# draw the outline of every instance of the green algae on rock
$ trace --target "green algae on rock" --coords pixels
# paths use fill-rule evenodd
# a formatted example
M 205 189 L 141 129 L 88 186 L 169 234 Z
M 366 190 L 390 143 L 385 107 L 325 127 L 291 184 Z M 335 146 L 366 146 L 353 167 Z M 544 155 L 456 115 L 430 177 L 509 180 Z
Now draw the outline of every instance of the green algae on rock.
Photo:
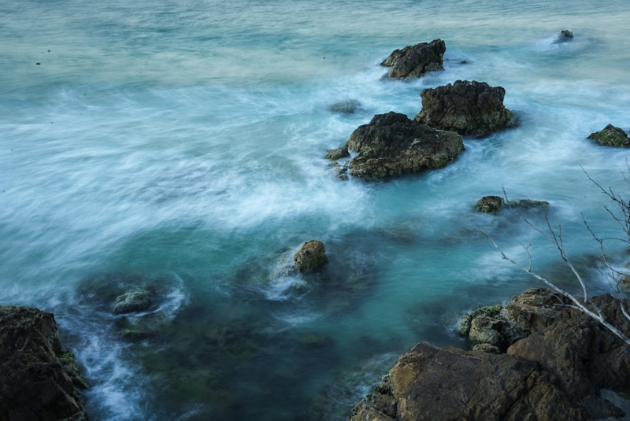
M 587 138 L 595 141 L 603 146 L 620 147 L 630 147 L 630 139 L 627 133 L 622 129 L 609 124 L 603 130 L 596 132 L 590 134 Z
M 87 387 L 81 376 L 72 351 L 63 351 L 59 337 L 58 329 L 53 314 L 29 307 L 13 306 L 0 306 L 0 419 L 5 420 L 60 420 L 87 421 L 88 417 L 85 411 L 82 397 L 78 390 Z
M 350 155 L 347 148 L 345 147 L 341 147 L 335 149 L 329 150 L 325 157 L 325 159 L 327 159 L 335 161 L 344 158 L 349 157 Z
M 128 292 L 116 298 L 116 303 L 113 309 L 114 314 L 122 314 L 143 311 L 149 308 L 152 302 L 152 298 L 149 293 L 140 291 Z
M 348 114 L 354 114 L 362 104 L 356 100 L 349 100 L 333 104 L 329 109 L 333 112 Z

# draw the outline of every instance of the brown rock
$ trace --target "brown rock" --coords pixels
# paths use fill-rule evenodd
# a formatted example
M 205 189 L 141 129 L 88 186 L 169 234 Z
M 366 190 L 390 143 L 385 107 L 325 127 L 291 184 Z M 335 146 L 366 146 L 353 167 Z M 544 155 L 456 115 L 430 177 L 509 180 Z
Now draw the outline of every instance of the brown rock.
M 326 255 L 325 245 L 320 241 L 312 240 L 305 243 L 302 247 L 294 256 L 294 264 L 297 270 L 303 273 L 315 270 L 328 263 L 328 258 Z
M 393 79 L 410 78 L 417 78 L 428 72 L 433 71 L 443 70 L 443 56 L 446 50 L 445 42 L 440 39 L 436 39 L 429 43 L 422 43 L 412 46 L 406 46 L 402 50 L 398 49 L 392 52 L 380 65 L 393 68 L 388 73 L 388 77 Z
M 83 399 L 73 384 L 81 384 L 71 353 L 63 353 L 55 320 L 52 314 L 28 307 L 10 306 L 0 306 L 0 420 L 14 421 L 23 420 L 61 420 L 84 421 L 88 419 L 83 406 Z

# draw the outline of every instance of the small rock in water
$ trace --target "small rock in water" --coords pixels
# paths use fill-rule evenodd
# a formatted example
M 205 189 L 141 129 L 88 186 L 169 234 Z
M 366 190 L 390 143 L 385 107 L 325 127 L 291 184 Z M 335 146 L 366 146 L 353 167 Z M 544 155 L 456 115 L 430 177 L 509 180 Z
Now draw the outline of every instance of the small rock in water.
M 329 150 L 325 157 L 325 159 L 333 160 L 335 161 L 339 159 L 345 158 L 350 156 L 350 155 L 347 148 L 345 147 L 342 147 L 330 150 Z
M 630 147 L 630 140 L 626 132 L 622 129 L 609 124 L 602 130 L 598 132 L 595 132 L 589 135 L 588 139 L 594 140 L 601 145 L 605 146 L 620 147 Z
M 574 38 L 572 31 L 568 30 L 562 30 L 558 35 L 557 39 L 556 39 L 555 43 L 563 43 L 569 41 Z
M 305 243 L 302 247 L 294 256 L 294 265 L 298 271 L 304 273 L 316 270 L 328 262 L 328 258 L 326 255 L 325 245 L 320 241 L 312 240 Z
M 38 63 L 37 61 L 36 65 L 40 65 L 39 61 Z
M 114 314 L 124 314 L 133 312 L 144 311 L 151 305 L 152 299 L 150 294 L 146 292 L 128 292 L 116 298 L 116 303 L 113 310 Z
M 359 101 L 355 100 L 348 100 L 350 101 L 345 101 L 333 104 L 330 108 L 331 111 L 341 113 L 352 114 L 356 112 L 361 105 Z
M 486 213 L 491 214 L 495 214 L 500 211 L 503 204 L 503 199 L 498 196 L 486 196 L 476 202 L 474 208 L 476 212 Z
M 417 78 L 428 72 L 443 70 L 443 56 L 446 50 L 445 42 L 439 38 L 428 43 L 424 42 L 413 46 L 406 46 L 402 50 L 398 49 L 392 52 L 380 65 L 393 68 L 388 73 L 388 77 L 392 79 L 406 79 Z
M 420 95 L 422 99 L 422 109 L 415 119 L 416 121 L 441 130 L 451 130 L 463 135 L 469 134 L 476 135 L 483 134 L 505 128 L 515 126 L 517 122 L 516 116 L 503 105 L 505 91 L 503 87 L 492 87 L 484 82 L 458 80 L 453 84 L 449 84 L 432 89 L 424 89 Z

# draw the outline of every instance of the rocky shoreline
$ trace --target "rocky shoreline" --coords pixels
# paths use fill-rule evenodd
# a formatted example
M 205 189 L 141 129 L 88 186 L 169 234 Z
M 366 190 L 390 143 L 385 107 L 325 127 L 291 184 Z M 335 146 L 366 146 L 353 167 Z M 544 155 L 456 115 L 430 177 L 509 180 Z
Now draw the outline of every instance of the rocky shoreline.
M 80 391 L 87 388 L 71 350 L 63 351 L 57 326 L 53 314 L 29 307 L 13 306 L 0 306 L 0 419 L 8 421 L 50 420 L 83 421 L 89 420 Z
M 352 409 L 351 421 L 472 420 L 528 420 L 532 421 L 626 419 L 625 412 L 603 396 L 603 391 L 616 390 L 623 393 L 630 383 L 630 348 L 596 321 L 570 306 L 567 299 L 543 288 L 529 290 L 512 298 L 506 306 L 485 307 L 465 315 L 459 326 L 459 333 L 468 337 L 473 350 L 469 351 L 453 348 L 438 348 L 423 342 L 399 358 L 398 362 L 374 390 Z M 618 300 L 607 294 L 592 299 L 608 320 L 626 332 L 630 332 L 630 322 L 622 315 Z

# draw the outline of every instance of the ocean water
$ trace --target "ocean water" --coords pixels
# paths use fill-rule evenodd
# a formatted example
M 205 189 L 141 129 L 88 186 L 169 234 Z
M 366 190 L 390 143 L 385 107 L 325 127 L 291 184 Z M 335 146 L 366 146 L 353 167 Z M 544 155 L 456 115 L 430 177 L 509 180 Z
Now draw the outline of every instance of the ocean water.
M 525 262 L 522 246 L 530 244 L 535 268 L 574 292 L 577 285 L 560 265 L 556 251 L 514 217 L 473 214 L 476 199 L 506 189 L 510 197 L 548 200 L 552 224 L 561 224 L 565 246 L 596 293 L 607 290 L 603 277 L 591 268 L 598 247 L 582 224 L 582 214 L 600 236 L 616 235 L 619 229 L 602 206 L 609 203 L 584 173 L 621 193 L 628 190 L 623 176 L 629 151 L 595 145 L 585 137 L 609 123 L 630 129 L 627 24 L 630 14 L 626 1 L 389 1 L 270 0 L 232 1 L 5 1 L 0 11 L 0 304 L 30 305 L 54 312 L 65 344 L 75 352 L 91 387 L 85 393 L 88 412 L 93 420 L 342 420 L 404 351 L 418 342 L 466 346 L 452 331 L 462 313 L 477 306 L 502 302 L 536 283 L 506 263 L 475 228 L 489 232 L 511 256 Z M 506 87 L 505 105 L 521 117 L 521 126 L 481 139 L 465 139 L 466 152 L 444 169 L 375 183 L 337 180 L 323 157 L 328 149 L 343 145 L 353 130 L 377 113 L 397 111 L 412 117 L 421 109 L 420 91 L 460 79 L 477 80 Z M 384 81 L 380 61 L 396 48 L 438 38 L 446 40 L 445 70 L 412 82 Z M 294 251 L 311 238 L 325 242 L 331 261 L 324 273 L 306 278 L 286 272 Z M 118 293 L 148 287 L 158 298 L 147 312 L 126 317 L 111 314 Z M 330 113 L 333 102 L 358 99 L 363 107 L 354 115 Z M 142 329 L 151 335 L 131 343 L 119 335 L 124 328 Z M 576 34 L 570 43 L 554 44 L 558 31 L 569 28 Z M 610 254 L 623 264 L 623 244 L 610 244 Z M 530 216 L 535 224 L 545 224 L 539 214 Z

